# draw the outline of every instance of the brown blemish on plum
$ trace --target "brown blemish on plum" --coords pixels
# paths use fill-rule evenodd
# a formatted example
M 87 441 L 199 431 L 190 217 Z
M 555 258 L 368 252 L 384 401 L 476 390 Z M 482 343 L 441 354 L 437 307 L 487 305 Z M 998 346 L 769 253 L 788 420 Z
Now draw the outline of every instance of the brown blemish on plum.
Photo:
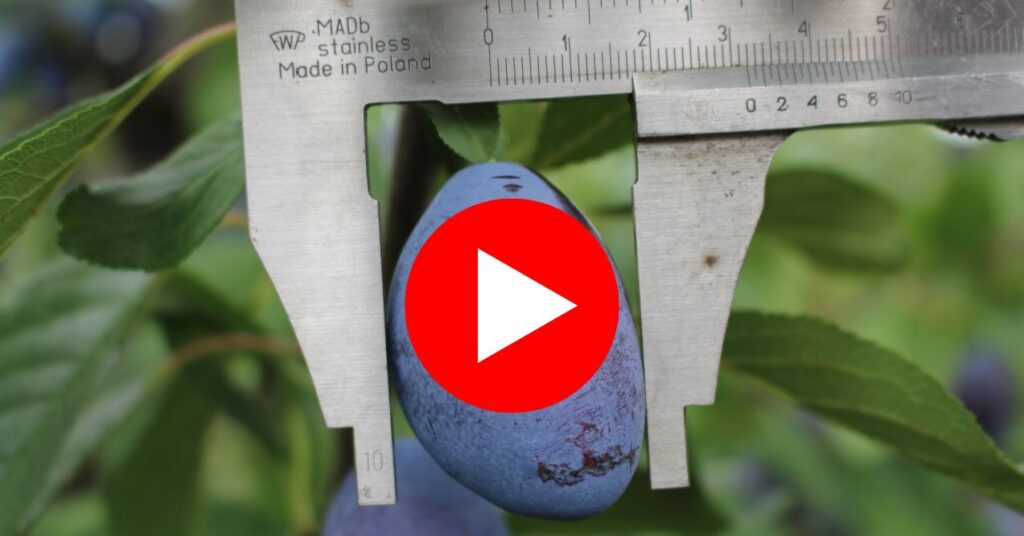
M 581 462 L 578 467 L 571 463 L 548 464 L 538 460 L 537 472 L 540 479 L 544 482 L 551 482 L 562 487 L 575 485 L 581 482 L 588 476 L 601 477 L 624 463 L 634 464 L 636 457 L 638 446 L 627 451 L 620 445 L 616 445 L 601 454 L 589 447 L 591 442 L 601 438 L 603 434 L 598 426 L 592 423 L 580 422 L 581 432 L 570 440 L 581 452 Z
M 582 450 L 582 461 L 580 467 L 575 467 L 571 464 L 566 463 L 554 464 L 549 465 L 543 462 L 538 462 L 538 475 L 543 482 L 551 482 L 562 487 L 575 485 L 581 482 L 588 476 L 601 477 L 623 463 L 634 463 L 637 451 L 635 447 L 628 451 L 624 451 L 621 445 L 616 445 L 604 453 L 598 454 L 594 450 L 586 449 Z

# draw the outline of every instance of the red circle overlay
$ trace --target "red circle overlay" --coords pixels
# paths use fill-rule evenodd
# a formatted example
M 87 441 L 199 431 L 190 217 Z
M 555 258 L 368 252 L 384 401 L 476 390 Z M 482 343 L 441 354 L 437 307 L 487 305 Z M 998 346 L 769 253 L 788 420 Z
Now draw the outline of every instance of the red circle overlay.
M 407 330 L 417 356 L 432 378 L 458 399 L 482 409 L 499 412 L 528 412 L 551 406 L 574 394 L 599 370 L 616 336 L 619 313 L 619 294 L 615 272 L 603 247 L 586 226 L 557 208 L 535 201 L 503 199 L 478 204 L 451 217 L 426 241 L 411 268 L 405 296 Z M 575 308 L 479 363 L 477 359 L 477 274 L 478 250 L 483 251 L 575 304 Z

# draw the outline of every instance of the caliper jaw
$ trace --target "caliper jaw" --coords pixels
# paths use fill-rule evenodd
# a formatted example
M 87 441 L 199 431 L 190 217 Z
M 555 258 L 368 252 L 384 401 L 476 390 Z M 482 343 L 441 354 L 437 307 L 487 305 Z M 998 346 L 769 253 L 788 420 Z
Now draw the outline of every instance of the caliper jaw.
M 638 145 L 638 180 L 634 190 L 634 200 L 648 423 L 648 445 L 653 489 L 684 487 L 689 485 L 685 440 L 684 407 L 714 404 L 721 351 L 736 283 L 764 204 L 765 177 L 775 152 L 787 137 L 781 133 L 696 137 L 640 139 Z
M 314 146 L 316 137 L 338 129 L 329 125 L 309 124 L 306 129 L 310 139 L 284 139 L 271 136 L 251 137 L 247 144 L 250 235 L 284 305 L 304 353 L 326 422 L 330 427 L 353 429 L 354 464 L 358 485 L 358 498 L 360 505 L 384 505 L 396 502 L 392 433 L 385 340 L 383 289 L 381 279 L 378 207 L 360 181 L 346 180 L 366 171 L 358 161 L 344 162 L 337 159 L 340 149 L 327 159 L 310 158 L 304 147 Z M 262 133 L 275 131 L 251 105 L 246 111 L 245 120 L 262 128 Z M 305 183 L 308 191 L 296 184 L 295 177 L 322 176 L 323 180 Z
M 738 277 L 763 208 L 767 173 L 774 156 L 791 131 L 740 132 L 733 124 L 718 125 L 702 111 L 707 103 L 722 96 L 714 91 L 688 99 L 679 99 L 685 86 L 672 84 L 683 80 L 700 88 L 699 73 L 674 74 L 670 73 L 634 77 L 638 135 L 637 172 L 634 201 L 648 423 L 648 446 L 652 487 L 658 489 L 689 486 L 686 449 L 685 407 L 713 404 L 723 343 Z M 974 137 L 1004 140 L 1024 138 L 1024 117 L 956 121 L 950 129 Z M 842 124 L 842 119 L 825 117 L 819 125 L 808 122 L 799 126 Z M 721 135 L 693 134 L 721 129 Z
M 789 135 L 784 133 L 732 134 L 718 136 L 650 137 L 643 123 L 649 96 L 655 91 L 637 82 L 635 95 L 638 119 L 637 182 L 634 188 L 634 201 L 648 423 L 648 445 L 652 488 L 659 489 L 689 486 L 685 431 L 685 407 L 693 405 L 709 405 L 714 403 L 721 352 L 736 284 L 764 204 L 765 180 L 774 154 Z
M 378 205 L 367 192 L 363 106 L 354 104 L 358 99 L 339 98 L 339 86 L 328 81 L 283 82 L 277 77 L 276 51 L 267 35 L 281 28 L 300 27 L 288 17 L 306 18 L 318 12 L 312 2 L 277 2 L 273 0 L 239 0 L 237 9 L 239 56 L 241 73 L 250 236 L 286 310 L 304 354 L 328 427 L 353 429 L 355 467 L 360 505 L 394 504 L 396 497 L 386 348 Z
M 739 272 L 763 208 L 765 181 L 773 156 L 792 129 L 837 125 L 911 121 L 955 122 L 954 129 L 971 136 L 1010 140 L 1024 135 L 1020 100 L 1008 97 L 1019 93 L 1023 81 L 1016 56 L 980 59 L 949 61 L 949 73 L 937 75 L 908 61 L 906 69 L 916 74 L 891 87 L 921 95 L 943 83 L 945 98 L 919 99 L 914 107 L 895 103 L 882 113 L 879 106 L 862 106 L 856 114 L 845 113 L 851 98 L 863 102 L 877 92 L 879 81 L 834 81 L 809 90 L 800 85 L 783 86 L 751 85 L 745 69 L 718 69 L 634 75 L 638 138 L 638 170 L 634 198 L 648 420 L 648 444 L 653 488 L 685 487 L 687 483 L 684 407 L 713 404 L 723 341 Z M 815 107 L 789 107 L 785 113 L 771 113 L 774 108 L 758 110 L 757 103 L 776 102 L 778 94 L 787 94 L 795 102 L 803 102 L 801 91 L 825 94 L 827 86 L 847 100 L 823 114 Z

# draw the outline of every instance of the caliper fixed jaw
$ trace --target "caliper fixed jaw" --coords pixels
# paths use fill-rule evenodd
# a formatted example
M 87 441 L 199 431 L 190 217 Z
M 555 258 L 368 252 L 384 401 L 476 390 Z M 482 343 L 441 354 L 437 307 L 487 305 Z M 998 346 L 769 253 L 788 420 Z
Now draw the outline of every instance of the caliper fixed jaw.
M 319 201 L 310 204 L 305 193 L 296 191 L 288 179 L 308 172 L 331 178 L 333 162 L 301 161 L 301 148 L 250 154 L 250 161 L 269 160 L 262 166 L 249 166 L 250 179 L 248 192 L 251 238 L 281 298 L 306 359 L 326 423 L 330 428 L 351 428 L 359 505 L 388 505 L 396 502 L 391 411 L 384 331 L 383 289 L 380 277 L 380 246 L 377 203 L 364 190 L 337 188 L 343 181 L 324 181 L 312 195 Z M 286 167 L 287 172 L 263 173 Z M 285 147 L 292 142 L 283 140 L 278 142 Z

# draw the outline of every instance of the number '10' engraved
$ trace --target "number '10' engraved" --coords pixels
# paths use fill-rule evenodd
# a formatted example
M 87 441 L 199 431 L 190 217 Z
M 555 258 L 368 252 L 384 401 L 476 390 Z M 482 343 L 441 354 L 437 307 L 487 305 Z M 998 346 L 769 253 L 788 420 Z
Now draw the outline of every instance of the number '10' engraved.
M 384 467 L 384 454 L 379 450 L 365 452 L 365 466 L 367 471 L 381 471 Z

